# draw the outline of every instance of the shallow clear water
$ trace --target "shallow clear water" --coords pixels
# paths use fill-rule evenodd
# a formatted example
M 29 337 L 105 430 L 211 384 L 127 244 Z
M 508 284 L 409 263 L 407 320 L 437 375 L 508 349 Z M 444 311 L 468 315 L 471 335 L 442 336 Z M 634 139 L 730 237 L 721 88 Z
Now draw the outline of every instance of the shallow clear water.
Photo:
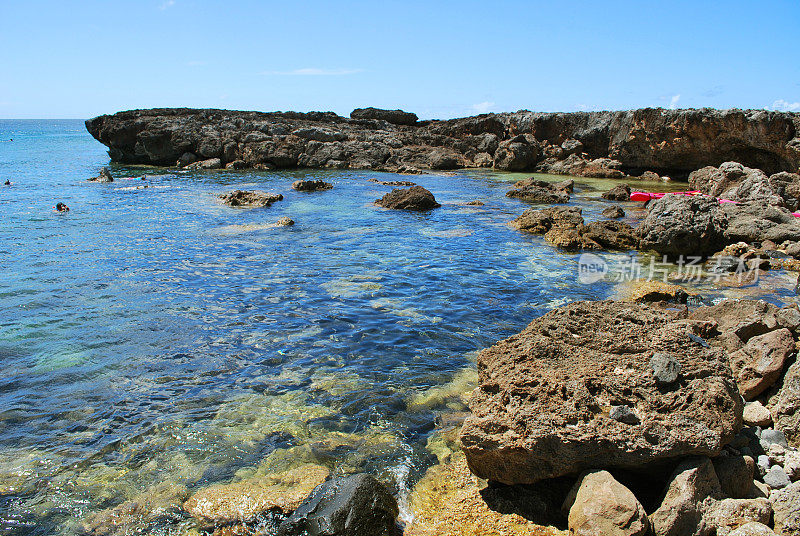
M 476 171 L 403 177 L 430 189 L 444 206 L 427 214 L 380 210 L 371 203 L 392 188 L 368 182 L 367 178 L 399 179 L 391 174 L 355 171 L 235 172 L 193 172 L 112 166 L 114 177 L 147 177 L 104 184 L 85 182 L 109 162 L 104 148 L 86 133 L 81 121 L 0 121 L 0 150 L 0 182 L 10 179 L 14 185 L 0 188 L 0 364 L 0 534 L 76 533 L 89 515 L 167 483 L 185 491 L 308 460 L 322 463 L 339 472 L 371 471 L 403 492 L 436 459 L 425 447 L 440 412 L 464 409 L 460 396 L 473 383 L 475 352 L 520 330 L 536 316 L 571 300 L 605 298 L 613 292 L 613 283 L 577 284 L 577 255 L 562 253 L 505 225 L 527 206 L 504 195 L 515 175 Z M 259 189 L 283 193 L 286 199 L 266 209 L 242 210 L 220 206 L 214 196 L 232 189 Z M 597 219 L 604 205 L 595 198 L 604 181 L 581 181 L 576 199 L 588 220 Z M 289 189 L 294 179 L 314 177 L 334 183 L 334 190 L 304 194 Z M 296 220 L 292 228 L 272 226 L 282 215 Z M 66 215 L 51 209 L 59 200 L 72 208 Z M 463 205 L 477 198 L 487 203 L 482 208 Z M 785 277 L 778 285 L 787 296 L 791 286 Z M 169 522 L 190 527 L 179 515 Z

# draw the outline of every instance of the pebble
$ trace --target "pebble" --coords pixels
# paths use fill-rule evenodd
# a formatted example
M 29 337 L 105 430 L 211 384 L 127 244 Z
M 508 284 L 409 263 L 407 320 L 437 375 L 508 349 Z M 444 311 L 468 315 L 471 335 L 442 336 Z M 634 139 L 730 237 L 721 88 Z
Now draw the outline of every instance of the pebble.
M 782 467 L 775 465 L 768 471 L 764 477 L 764 482 L 773 489 L 781 489 L 789 485 L 791 481 Z
M 743 417 L 745 424 L 764 427 L 772 425 L 772 416 L 768 409 L 759 402 L 756 401 L 747 403 L 744 408 Z
M 681 366 L 678 360 L 674 355 L 663 353 L 655 353 L 650 361 L 650 366 L 653 371 L 654 376 L 658 384 L 670 384 L 676 381 L 681 371 Z
M 770 461 L 768 456 L 763 454 L 758 456 L 756 464 L 760 476 L 764 477 L 770 469 Z
M 610 418 L 619 422 L 632 425 L 640 423 L 640 419 L 630 407 L 626 405 L 622 405 L 618 406 L 612 406 L 609 415 Z

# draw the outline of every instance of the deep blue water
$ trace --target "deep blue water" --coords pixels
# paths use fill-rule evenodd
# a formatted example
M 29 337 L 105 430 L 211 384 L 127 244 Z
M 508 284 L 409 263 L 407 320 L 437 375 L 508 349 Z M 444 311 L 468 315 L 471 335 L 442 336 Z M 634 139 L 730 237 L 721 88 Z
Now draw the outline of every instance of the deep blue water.
M 506 226 L 526 205 L 503 196 L 516 176 L 484 171 L 402 177 L 430 189 L 444 206 L 422 215 L 379 209 L 371 203 L 391 188 L 368 182 L 367 178 L 399 179 L 391 174 L 358 171 L 196 172 L 110 166 L 117 180 L 109 185 L 85 182 L 110 162 L 104 148 L 87 134 L 81 121 L 0 121 L 0 150 L 0 182 L 10 179 L 13 186 L 0 188 L 0 475 L 0 534 L 75 533 L 87 516 L 166 482 L 187 489 L 238 478 L 267 459 L 314 460 L 340 472 L 371 471 L 402 490 L 436 460 L 426 448 L 438 413 L 464 409 L 458 395 L 471 385 L 476 351 L 518 331 L 536 316 L 569 300 L 607 297 L 611 284 L 577 285 L 576 256 L 563 253 Z M 266 209 L 242 210 L 221 206 L 214 196 L 235 188 L 282 192 L 286 199 Z M 333 182 L 334 190 L 303 194 L 289 189 L 294 179 L 314 177 Z M 579 199 L 589 220 L 599 214 L 601 203 Z M 296 221 L 292 228 L 271 227 L 283 215 Z M 59 200 L 72 208 L 66 215 L 52 209 Z M 474 198 L 485 201 L 483 208 L 462 205 Z

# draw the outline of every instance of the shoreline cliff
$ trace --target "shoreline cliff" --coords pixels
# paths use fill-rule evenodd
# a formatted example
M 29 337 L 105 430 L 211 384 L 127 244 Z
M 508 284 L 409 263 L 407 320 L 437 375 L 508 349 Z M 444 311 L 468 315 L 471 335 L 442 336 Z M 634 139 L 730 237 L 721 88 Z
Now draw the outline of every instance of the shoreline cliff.
M 615 178 L 640 175 L 648 171 L 683 179 L 691 172 L 705 166 L 717 166 L 730 160 L 771 173 L 800 170 L 800 114 L 761 110 L 667 109 L 560 113 L 516 112 L 478 115 L 459 119 L 418 121 L 416 115 L 398 110 L 356 109 L 348 119 L 331 112 L 264 112 L 174 108 L 124 111 L 87 120 L 85 125 L 90 134 L 108 147 L 111 159 L 119 163 L 202 168 L 269 169 L 304 168 L 361 169 L 413 173 L 423 169 L 442 170 L 465 168 L 481 168 Z

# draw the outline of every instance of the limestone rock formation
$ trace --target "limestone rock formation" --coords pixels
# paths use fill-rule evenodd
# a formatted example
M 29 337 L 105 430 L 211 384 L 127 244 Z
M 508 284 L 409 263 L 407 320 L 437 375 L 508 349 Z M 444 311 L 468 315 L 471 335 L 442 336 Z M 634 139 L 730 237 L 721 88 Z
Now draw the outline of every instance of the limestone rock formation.
M 742 405 L 728 365 L 726 351 L 720 347 L 705 347 L 692 339 L 705 336 L 712 327 L 710 323 L 677 318 L 675 313 L 641 304 L 605 301 L 572 303 L 533 321 L 524 331 L 481 352 L 478 359 L 479 385 L 469 402 L 473 413 L 462 428 L 461 441 L 470 467 L 478 476 L 508 484 L 527 483 L 579 472 L 588 468 L 639 467 L 656 461 L 696 454 L 715 456 L 737 434 L 741 424 Z M 667 387 L 657 384 L 649 364 L 654 352 L 672 353 L 682 365 L 679 380 Z M 613 405 L 633 408 L 641 423 L 630 425 L 608 417 Z
M 299 191 L 312 191 L 327 190 L 333 188 L 333 184 L 320 180 L 301 180 L 295 181 L 292 185 L 292 189 Z
M 647 170 L 680 178 L 705 166 L 718 166 L 732 160 L 772 175 L 782 172 L 797 173 L 800 166 L 800 140 L 797 115 L 781 112 L 729 110 L 678 110 L 646 109 L 610 112 L 540 113 L 524 111 L 440 121 L 417 121 L 416 115 L 396 110 L 359 109 L 347 119 L 330 112 L 276 112 L 270 113 L 180 108 L 124 111 L 87 120 L 87 131 L 108 147 L 112 160 L 127 164 L 182 165 L 218 158 L 223 166 L 233 162 L 252 168 L 356 168 L 390 170 L 429 168 L 433 164 L 485 166 L 495 165 L 498 169 L 538 171 L 585 176 L 622 177 L 626 174 L 638 175 Z M 773 188 L 794 189 L 794 179 L 782 176 L 772 179 Z M 444 158 L 429 158 L 436 149 Z
M 385 195 L 380 199 L 375 201 L 379 206 L 390 209 L 398 209 L 416 211 L 421 211 L 430 210 L 441 206 L 430 191 L 420 186 L 413 186 L 406 189 L 395 189 Z
M 603 193 L 602 196 L 605 199 L 616 201 L 630 201 L 631 187 L 627 184 L 620 184 Z
M 640 248 L 654 250 L 659 253 L 671 256 L 709 255 L 721 249 L 726 245 L 724 233 L 728 224 L 727 218 L 716 199 L 676 195 L 667 195 L 651 203 L 647 217 L 637 226 L 637 232 L 641 240 Z
M 88 179 L 89 181 L 96 182 L 106 183 L 113 182 L 113 177 L 108 167 L 103 167 L 100 172 L 98 176 Z
M 642 536 L 648 533 L 649 521 L 643 507 L 630 490 L 615 480 L 611 474 L 606 471 L 598 471 L 584 476 L 580 482 L 578 491 L 569 513 L 568 521 L 570 534 L 576 536 L 606 535 L 611 536 Z
M 270 193 L 258 191 L 248 191 L 236 190 L 219 196 L 223 203 L 229 206 L 234 207 L 248 208 L 269 207 L 273 203 L 277 201 L 283 200 L 283 196 L 279 194 Z

